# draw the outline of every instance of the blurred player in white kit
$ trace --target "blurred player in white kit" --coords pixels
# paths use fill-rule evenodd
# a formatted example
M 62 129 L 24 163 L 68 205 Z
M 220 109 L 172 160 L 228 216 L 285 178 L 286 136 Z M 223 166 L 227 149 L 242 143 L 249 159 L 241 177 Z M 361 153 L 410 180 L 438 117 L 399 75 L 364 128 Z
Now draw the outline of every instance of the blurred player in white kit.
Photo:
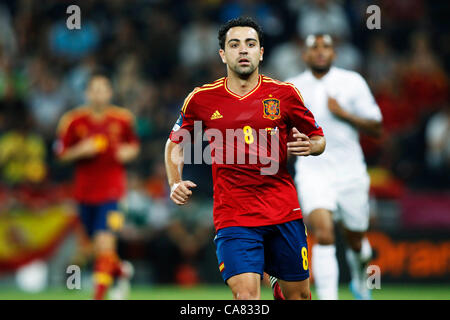
M 320 157 L 296 157 L 296 180 L 302 211 L 318 242 L 312 248 L 312 270 L 319 299 L 338 299 L 338 281 L 339 273 L 336 255 L 334 226 L 333 219 L 341 223 L 347 243 L 346 256 L 350 268 L 352 280 L 349 286 L 356 299 L 370 299 L 370 291 L 366 284 L 366 267 L 372 255 L 372 250 L 369 242 L 365 235 L 369 225 L 369 187 L 370 183 L 362 150 L 359 143 L 359 132 L 380 137 L 382 129 L 382 116 L 366 82 L 357 72 L 346 70 L 332 66 L 335 55 L 332 38 L 326 34 L 308 36 L 305 41 L 306 49 L 303 57 L 309 69 L 299 75 L 287 80 L 295 85 L 302 93 L 305 103 L 322 126 L 327 140 L 327 149 Z

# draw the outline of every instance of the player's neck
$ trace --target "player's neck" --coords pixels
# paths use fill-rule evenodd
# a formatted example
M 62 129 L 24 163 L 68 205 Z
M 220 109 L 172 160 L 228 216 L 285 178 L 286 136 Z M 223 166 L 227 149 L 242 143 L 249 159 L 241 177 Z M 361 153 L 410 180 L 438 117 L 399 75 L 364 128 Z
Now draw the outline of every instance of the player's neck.
M 328 70 L 324 72 L 322 72 L 312 71 L 313 76 L 317 79 L 320 79 L 324 77 L 328 72 Z
M 108 106 L 108 104 L 103 104 L 91 103 L 90 106 L 92 111 L 97 112 L 95 113 L 100 113 L 104 111 Z
M 228 72 L 227 81 L 227 88 L 232 92 L 238 95 L 243 96 L 253 90 L 257 85 L 259 81 L 259 73 L 257 68 L 248 78 L 242 78 L 233 72 Z
M 331 68 L 330 66 L 329 68 L 323 69 L 310 68 L 311 71 L 313 75 L 316 79 L 320 79 L 324 77 L 327 73 L 328 74 Z
M 92 115 L 97 118 L 102 118 L 105 110 L 107 109 L 108 105 L 106 104 L 99 104 L 91 103 L 90 106 L 91 112 L 92 110 Z

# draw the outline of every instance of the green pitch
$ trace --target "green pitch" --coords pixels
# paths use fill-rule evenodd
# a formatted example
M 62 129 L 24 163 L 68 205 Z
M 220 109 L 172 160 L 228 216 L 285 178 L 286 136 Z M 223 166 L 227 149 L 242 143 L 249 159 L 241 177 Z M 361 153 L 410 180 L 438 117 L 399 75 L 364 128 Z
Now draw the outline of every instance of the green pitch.
M 170 286 L 137 286 L 133 287 L 130 298 L 134 300 L 226 300 L 231 299 L 231 294 L 228 288 L 224 285 L 208 285 L 203 286 L 188 287 Z M 374 300 L 444 300 L 450 300 L 450 286 L 434 285 L 406 285 L 384 285 L 381 289 L 372 291 L 372 295 Z M 26 293 L 14 288 L 6 288 L 0 288 L 0 300 L 18 299 L 39 300 L 83 300 L 91 298 L 91 292 L 87 290 L 49 289 L 43 292 L 35 294 Z M 341 300 L 351 300 L 353 298 L 347 286 L 340 286 L 339 296 Z M 270 288 L 262 288 L 262 299 L 267 300 L 273 300 Z M 317 299 L 313 287 L 312 292 L 313 299 Z

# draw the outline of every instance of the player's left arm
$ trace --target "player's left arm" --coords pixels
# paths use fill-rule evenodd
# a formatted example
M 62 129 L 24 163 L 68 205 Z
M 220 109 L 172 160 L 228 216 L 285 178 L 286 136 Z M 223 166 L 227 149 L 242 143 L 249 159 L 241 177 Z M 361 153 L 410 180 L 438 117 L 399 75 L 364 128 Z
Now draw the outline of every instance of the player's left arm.
M 310 110 L 306 108 L 302 97 L 298 89 L 293 86 L 291 86 L 292 91 L 290 97 L 288 98 L 289 110 L 288 115 L 292 128 L 292 139 L 287 144 L 287 150 L 289 154 L 296 156 L 307 156 L 311 155 L 316 156 L 324 152 L 326 145 L 326 140 L 324 136 L 322 128 L 316 122 L 313 115 Z
M 362 132 L 374 137 L 380 137 L 382 133 L 382 115 L 374 99 L 366 82 L 359 74 L 355 79 L 353 86 L 355 97 L 353 102 L 354 106 L 354 112 L 349 112 L 340 106 L 336 99 L 329 97 L 328 100 L 328 107 L 331 113 L 342 120 L 347 122 Z
M 296 127 L 292 128 L 293 136 L 296 140 L 287 143 L 288 149 L 288 153 L 295 156 L 305 156 L 314 155 L 312 156 L 320 155 L 325 150 L 326 142 L 324 136 L 317 135 L 313 135 L 310 137 L 298 131 Z
M 127 163 L 135 159 L 138 155 L 140 151 L 140 147 L 138 143 L 124 143 L 120 145 L 119 145 L 116 152 L 116 157 L 119 162 L 123 163 Z
M 116 158 L 119 162 L 124 164 L 133 161 L 138 155 L 140 151 L 140 144 L 134 129 L 134 116 L 130 121 L 125 124 L 124 137 L 123 141 L 117 146 L 116 153 Z

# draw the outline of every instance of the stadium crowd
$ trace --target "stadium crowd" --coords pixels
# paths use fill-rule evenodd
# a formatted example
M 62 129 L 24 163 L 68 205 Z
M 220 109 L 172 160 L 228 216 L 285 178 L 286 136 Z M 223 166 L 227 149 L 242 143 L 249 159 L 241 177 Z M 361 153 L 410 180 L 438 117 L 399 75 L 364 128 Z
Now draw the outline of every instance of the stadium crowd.
M 384 116 L 384 135 L 378 140 L 361 137 L 367 161 L 372 171 L 374 195 L 396 194 L 398 187 L 419 190 L 448 190 L 450 186 L 450 107 L 449 102 L 450 34 L 444 10 L 445 2 L 427 2 L 423 0 L 396 1 L 316 0 L 261 1 L 207 0 L 186 1 L 162 0 L 69 1 L 51 0 L 46 1 L 20 0 L 0 2 L 0 211 L 6 212 L 10 206 L 20 205 L 36 206 L 70 195 L 71 167 L 59 164 L 54 157 L 55 130 L 61 114 L 84 103 L 84 87 L 91 73 L 98 68 L 108 70 L 115 90 L 114 103 L 132 111 L 136 118 L 136 129 L 142 145 L 140 157 L 129 166 L 129 190 L 126 200 L 128 222 L 123 231 L 121 249 L 133 256 L 145 256 L 153 262 L 158 281 L 196 282 L 207 273 L 198 271 L 207 254 L 215 264 L 209 241 L 213 231 L 210 169 L 207 165 L 186 167 L 186 178 L 203 177 L 192 206 L 181 208 L 169 203 L 163 158 L 163 147 L 185 97 L 193 87 L 207 83 L 223 76 L 225 69 L 218 56 L 217 30 L 219 25 L 231 18 L 242 15 L 252 16 L 262 24 L 265 32 L 265 57 L 262 68 L 264 74 L 282 80 L 301 72 L 305 67 L 301 59 L 303 40 L 309 33 L 330 33 L 337 43 L 337 66 L 358 71 L 366 78 Z M 369 30 L 366 26 L 366 7 L 375 3 L 381 7 L 381 30 Z M 69 30 L 66 26 L 66 7 L 77 3 L 81 9 L 81 30 Z

